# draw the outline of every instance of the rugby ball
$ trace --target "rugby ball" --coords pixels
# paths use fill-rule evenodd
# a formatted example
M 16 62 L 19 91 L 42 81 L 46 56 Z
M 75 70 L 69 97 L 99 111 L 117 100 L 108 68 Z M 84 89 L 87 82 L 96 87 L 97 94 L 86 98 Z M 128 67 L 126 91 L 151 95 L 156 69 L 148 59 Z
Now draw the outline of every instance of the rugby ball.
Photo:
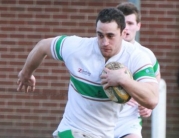
M 125 103 L 130 100 L 131 96 L 122 88 L 124 87 L 118 86 L 111 86 L 106 89 L 104 89 L 105 92 L 109 99 L 117 103 Z M 108 63 L 105 67 L 111 70 L 116 70 L 118 69 L 126 67 L 122 64 L 118 62 L 111 62 L 109 63 Z M 129 70 L 128 69 L 125 73 L 129 75 L 132 80 L 133 78 Z

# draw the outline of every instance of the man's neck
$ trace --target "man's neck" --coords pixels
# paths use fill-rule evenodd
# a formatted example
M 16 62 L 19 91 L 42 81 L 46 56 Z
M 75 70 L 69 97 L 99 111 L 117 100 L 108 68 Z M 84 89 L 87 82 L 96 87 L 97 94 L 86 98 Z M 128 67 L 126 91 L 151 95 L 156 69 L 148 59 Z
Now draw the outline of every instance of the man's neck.
M 135 39 L 134 39 L 129 42 L 133 44 L 135 43 Z

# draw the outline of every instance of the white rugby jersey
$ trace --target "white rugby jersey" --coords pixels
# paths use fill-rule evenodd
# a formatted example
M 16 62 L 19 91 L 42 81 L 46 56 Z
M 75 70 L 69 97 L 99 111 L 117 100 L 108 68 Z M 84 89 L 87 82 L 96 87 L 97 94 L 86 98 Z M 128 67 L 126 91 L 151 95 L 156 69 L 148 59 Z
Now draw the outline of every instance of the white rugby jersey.
M 152 63 L 154 72 L 156 76 L 159 74 L 160 70 L 160 66 L 156 57 L 152 51 L 150 49 L 143 46 L 136 41 L 135 41 L 134 45 L 135 45 L 148 55 Z
M 135 119 L 138 118 L 140 116 L 138 111 L 138 107 L 137 105 L 135 106 L 131 106 L 127 104 L 126 103 L 123 107 L 122 111 L 120 113 L 119 117 L 118 122 L 115 128 L 115 136 L 118 137 L 120 136 L 118 135 L 122 133 L 126 134 L 123 132 L 121 132 L 121 125 L 123 125 L 123 121 L 121 120 L 128 119 L 126 118 L 130 119 L 132 118 L 140 123 L 141 119 L 137 120 Z M 150 58 L 153 68 L 155 75 L 156 76 L 158 75 L 160 71 L 160 67 L 156 57 L 153 52 L 149 49 L 143 46 L 136 41 L 135 41 L 134 45 L 137 47 L 145 54 Z
M 104 91 L 101 84 L 100 76 L 105 65 L 106 64 L 113 61 L 117 61 L 123 64 L 130 70 L 133 75 L 134 79 L 138 81 L 152 82 L 156 82 L 155 75 L 152 68 L 152 64 L 150 60 L 146 55 L 133 45 L 127 42 L 123 41 L 121 50 L 118 54 L 112 57 L 105 64 L 105 59 L 102 55 L 98 46 L 97 37 L 89 38 L 83 38 L 76 36 L 61 36 L 54 38 L 54 39 L 51 45 L 51 52 L 55 60 L 63 60 L 70 74 L 70 81 L 68 93 L 68 99 L 63 118 L 60 123 L 57 130 L 60 132 L 67 130 L 78 130 L 90 133 L 103 138 L 114 138 L 114 128 L 119 116 L 120 112 L 118 104 L 109 100 Z
M 156 57 L 153 52 L 149 49 L 143 46 L 136 41 L 135 41 L 134 45 L 140 49 L 143 53 L 149 57 L 152 64 L 155 75 L 156 76 L 158 75 L 160 71 L 160 67 Z M 138 107 L 137 104 L 135 108 L 134 105 L 132 108 L 131 106 L 126 104 L 123 108 L 123 109 L 120 114 L 120 117 L 127 117 L 131 115 L 139 115 L 138 111 Z M 120 120 L 118 121 L 120 122 Z M 122 124 L 118 124 L 120 125 Z

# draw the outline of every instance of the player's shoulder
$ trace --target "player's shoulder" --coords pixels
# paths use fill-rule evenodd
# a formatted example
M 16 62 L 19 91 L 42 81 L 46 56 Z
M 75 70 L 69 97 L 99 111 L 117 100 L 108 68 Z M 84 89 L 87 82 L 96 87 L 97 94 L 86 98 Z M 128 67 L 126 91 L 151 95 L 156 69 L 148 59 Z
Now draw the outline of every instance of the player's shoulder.
M 122 46 L 125 51 L 126 52 L 131 54 L 132 53 L 138 49 L 137 46 L 136 46 L 131 43 L 124 40 L 122 40 Z
M 84 41 L 88 42 L 96 40 L 96 37 L 84 37 L 73 35 L 71 36 L 67 36 L 67 39 L 77 41 Z
M 66 35 L 60 35 L 62 36 L 57 36 L 53 38 L 55 41 L 59 41 L 66 40 L 64 42 L 72 43 L 85 42 L 91 42 L 96 41 L 96 37 L 84 37 L 73 35 L 68 35 L 70 36 Z
M 92 47 L 97 44 L 97 38 L 95 37 L 84 37 L 73 35 L 71 36 L 66 36 L 62 39 L 64 40 L 62 40 L 59 39 L 63 36 L 61 36 L 58 38 L 58 42 L 59 40 L 61 41 L 61 47 L 62 45 L 64 49 L 68 49 L 69 50 L 70 48 L 70 51 L 75 51 L 81 49 L 86 49 L 86 47 L 90 48 L 94 48 Z
M 155 57 L 156 59 L 156 57 L 152 50 L 142 45 L 136 41 L 135 41 L 134 45 L 136 45 L 140 50 L 141 48 L 141 52 L 142 51 L 149 55 L 150 56 Z
M 142 54 L 143 56 L 144 53 L 139 46 L 133 44 L 124 40 L 123 39 L 122 44 L 123 48 L 125 52 L 126 53 L 127 53 L 132 56 L 133 55 L 138 55 Z

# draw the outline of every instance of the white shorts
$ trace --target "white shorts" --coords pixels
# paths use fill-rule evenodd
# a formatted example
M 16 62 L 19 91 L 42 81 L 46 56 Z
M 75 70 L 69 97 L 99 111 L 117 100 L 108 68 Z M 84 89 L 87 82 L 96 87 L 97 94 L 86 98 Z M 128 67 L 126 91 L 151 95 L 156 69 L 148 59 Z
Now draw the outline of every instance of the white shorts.
M 55 132 L 54 130 L 53 137 L 54 138 L 101 138 L 103 137 L 98 137 L 94 135 L 84 132 L 74 130 L 70 130 L 64 131 L 60 133 L 56 130 Z
M 119 138 L 125 135 L 130 134 L 135 134 L 139 136 L 141 138 L 142 138 L 141 132 L 142 128 L 141 123 L 141 118 L 140 118 L 136 116 L 132 116 L 130 117 L 121 117 L 118 122 L 116 127 L 115 128 L 115 138 Z

